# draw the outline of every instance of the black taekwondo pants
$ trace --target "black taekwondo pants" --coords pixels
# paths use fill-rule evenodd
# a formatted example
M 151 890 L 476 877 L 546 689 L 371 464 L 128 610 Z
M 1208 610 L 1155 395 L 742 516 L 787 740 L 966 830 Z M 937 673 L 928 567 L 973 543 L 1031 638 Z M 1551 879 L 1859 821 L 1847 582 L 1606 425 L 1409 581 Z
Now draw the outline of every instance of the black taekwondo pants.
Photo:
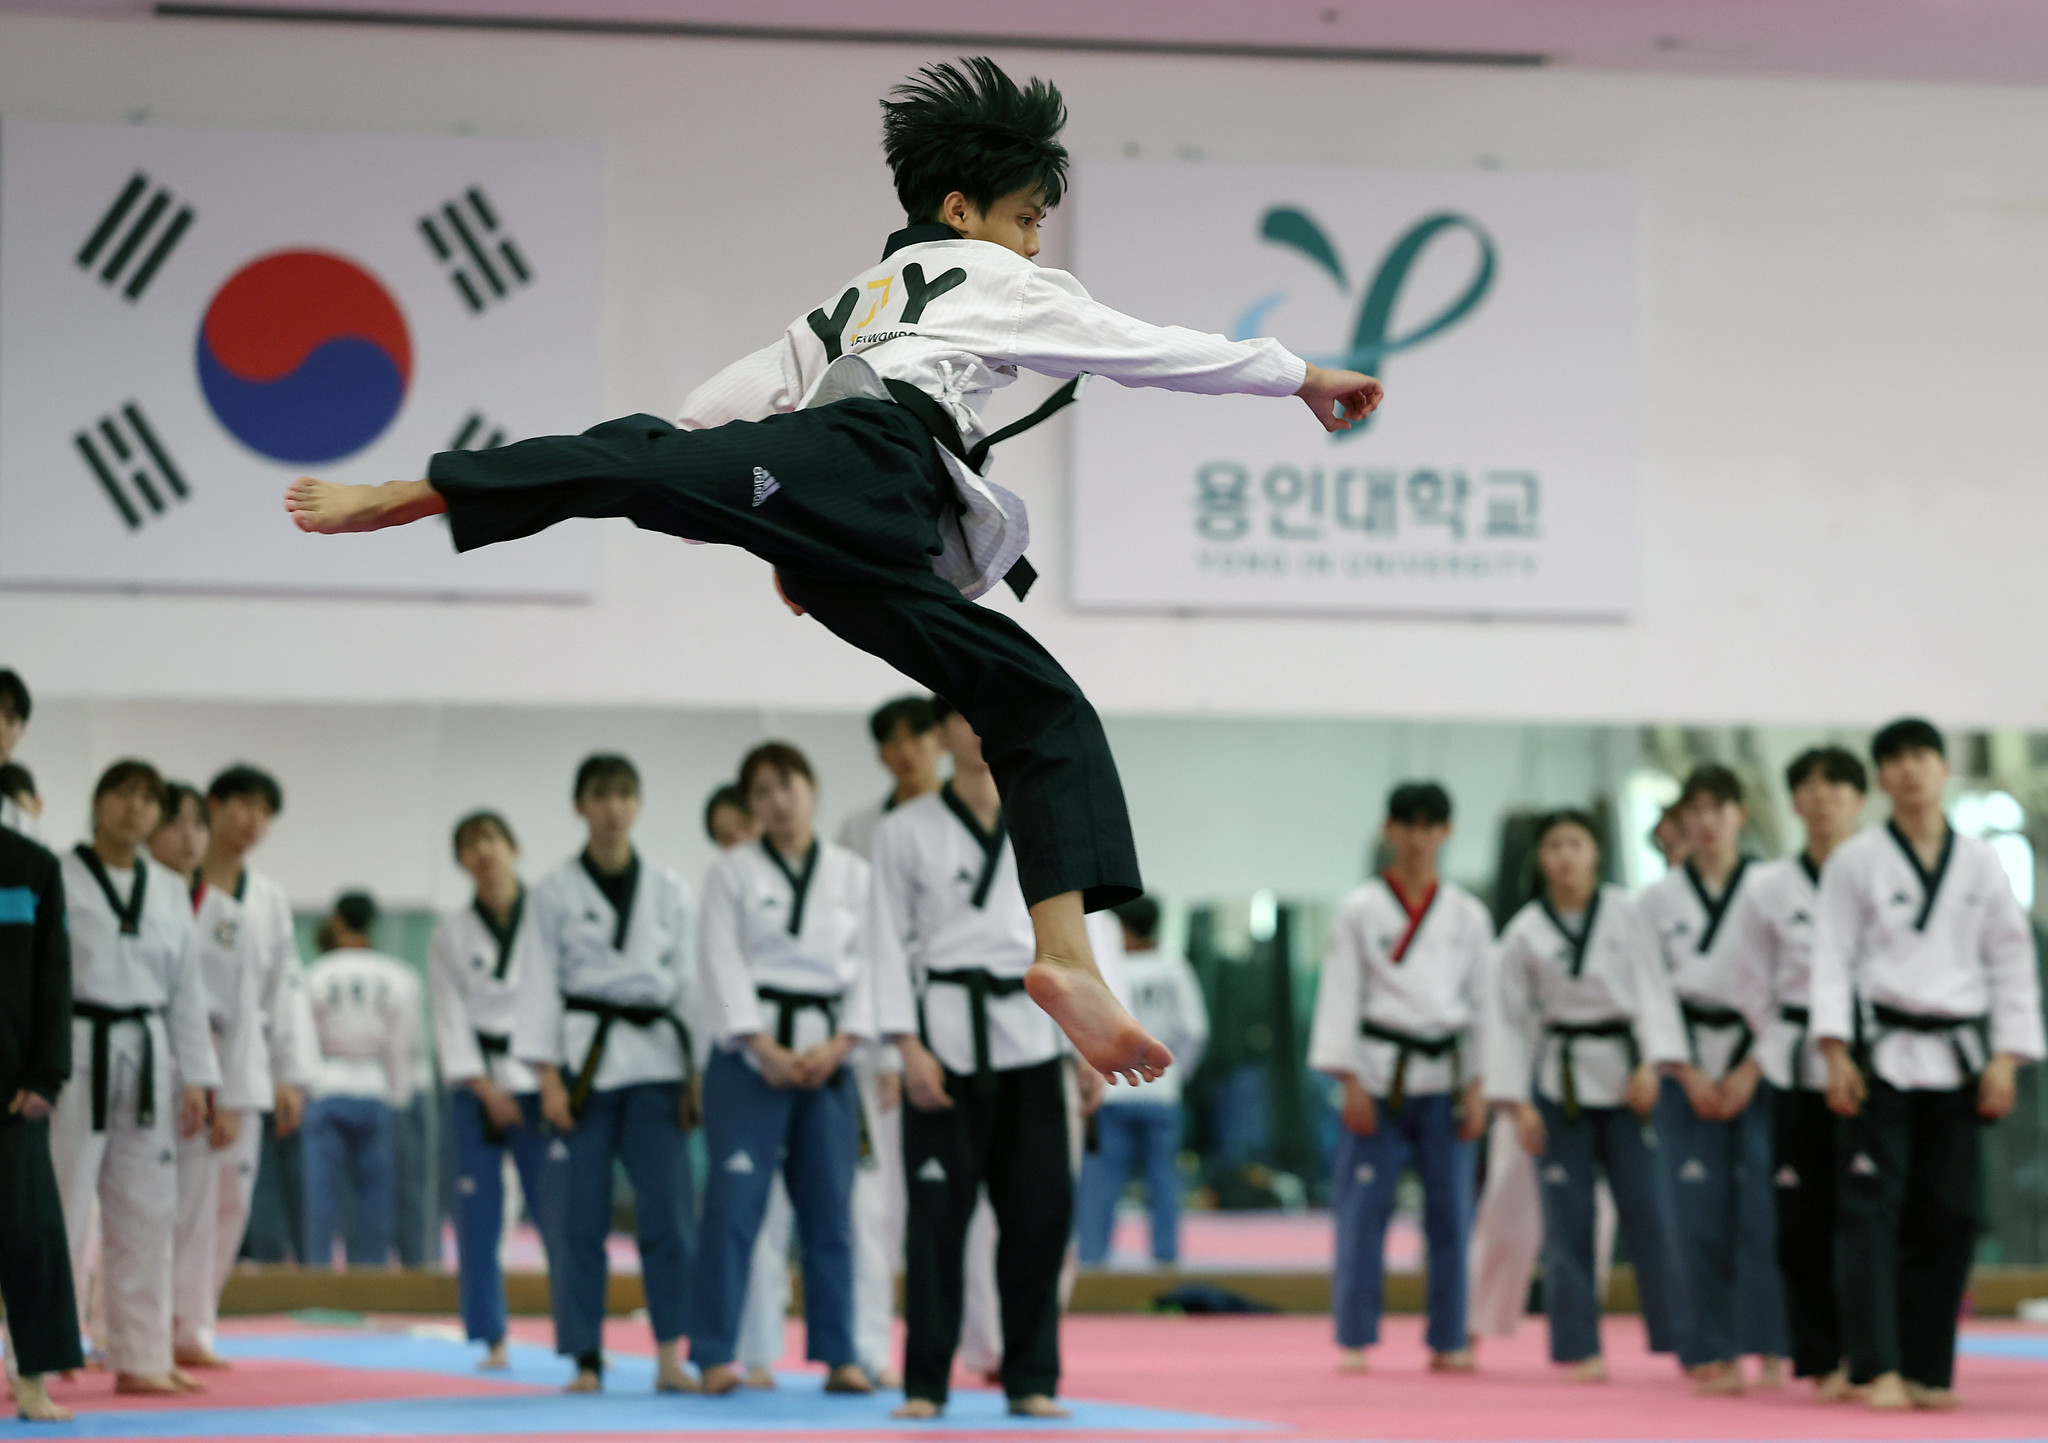
M 1027 632 L 1002 614 L 979 607 L 931 570 L 943 509 L 958 504 L 935 441 L 911 412 L 889 401 L 854 399 L 766 419 L 686 432 L 644 414 L 605 423 L 579 436 L 538 438 L 487 451 L 441 453 L 432 460 L 428 479 L 445 500 L 457 551 L 528 536 L 571 517 L 626 517 L 640 527 L 698 541 L 739 546 L 774 565 L 787 595 L 837 635 L 950 701 L 978 732 L 999 787 L 1027 904 L 1077 889 L 1091 911 L 1135 897 L 1142 888 L 1122 790 L 1101 723 L 1075 682 Z
M 1073 1221 L 1073 1177 L 1061 1061 L 983 1074 L 981 1080 L 947 1071 L 944 1085 L 955 1106 L 925 1113 L 906 1102 L 902 1110 L 903 1151 L 908 1201 L 905 1241 L 905 1396 L 944 1404 L 962 1323 L 965 1239 L 980 1193 L 985 1185 L 997 1225 L 996 1277 L 1003 1338 L 1002 1384 L 1009 1399 L 1055 1394 L 1060 1380 L 1058 1280 Z
M 1852 1381 L 1860 1385 L 1891 1371 L 1925 1387 L 1951 1387 L 1958 1320 L 1983 1215 L 1982 1160 L 1976 1088 L 1902 1091 L 1873 1076 L 1860 1115 L 1836 1121 L 1837 1184 L 1840 1198 L 1836 1267 L 1842 1333 Z
M 1838 1190 L 1836 1181 L 1835 1116 L 1827 1106 L 1824 1092 L 1802 1088 L 1779 1091 L 1775 1098 L 1774 1139 L 1778 1261 L 1784 1281 L 1790 1352 L 1797 1377 L 1822 1377 L 1842 1366 L 1843 1353 L 1835 1273 Z
M 0 1299 L 14 1346 L 13 1362 L 18 1373 L 33 1376 L 82 1367 L 79 1326 L 65 1225 L 51 1156 L 48 1119 L 32 1122 L 0 1112 Z

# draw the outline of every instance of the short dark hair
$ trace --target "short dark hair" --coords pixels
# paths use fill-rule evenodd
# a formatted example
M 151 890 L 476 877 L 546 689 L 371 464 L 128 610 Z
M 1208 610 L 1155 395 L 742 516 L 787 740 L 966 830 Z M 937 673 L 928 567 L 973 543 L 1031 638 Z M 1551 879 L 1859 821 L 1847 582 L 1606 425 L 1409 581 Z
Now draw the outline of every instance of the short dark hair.
M 1141 895 L 1110 909 L 1122 925 L 1138 938 L 1148 942 L 1156 939 L 1161 913 L 1160 905 L 1149 895 Z
M 882 705 L 869 718 L 869 729 L 876 746 L 884 744 L 894 735 L 899 726 L 908 727 L 913 736 L 923 736 L 936 728 L 938 720 L 932 700 L 924 696 L 909 695 L 894 699 Z
M 717 838 L 713 826 L 713 818 L 720 807 L 730 807 L 746 815 L 751 815 L 751 810 L 745 794 L 737 783 L 722 783 L 712 791 L 706 801 L 703 814 L 703 824 L 707 837 L 716 842 Z
M 1845 748 L 1836 744 L 1807 749 L 1790 763 L 1785 773 L 1788 790 L 1795 791 L 1806 781 L 1819 774 L 1827 782 L 1850 786 L 1860 794 L 1868 794 L 1868 774 L 1861 760 Z
M 115 762 L 102 773 L 95 787 L 93 798 L 94 803 L 111 793 L 125 789 L 139 782 L 143 785 L 162 810 L 166 805 L 166 783 L 157 768 L 149 762 L 134 758 L 125 758 Z
M 25 683 L 17 672 L 10 668 L 0 668 L 0 710 L 9 711 L 16 720 L 26 723 L 30 718 L 32 706 L 30 693 Z
M 37 794 L 33 776 L 26 767 L 14 762 L 0 764 L 0 796 L 9 797 L 19 801 L 35 798 Z
M 636 795 L 641 791 L 640 776 L 632 762 L 621 753 L 593 753 L 583 760 L 576 773 L 572 799 L 578 803 L 593 789 L 610 789 L 621 784 Z
M 165 786 L 162 824 L 169 824 L 179 816 L 188 800 L 198 807 L 201 821 L 206 822 L 205 796 L 193 785 L 182 781 L 168 781 Z
M 496 829 L 516 851 L 518 847 L 516 836 L 506 819 L 499 812 L 489 809 L 479 809 L 466 815 L 457 822 L 452 832 L 452 851 L 458 861 L 466 845 L 481 832 L 488 829 Z
M 1683 808 L 1702 796 L 1709 796 L 1722 803 L 1740 806 L 1746 804 L 1742 783 L 1733 770 L 1719 763 L 1707 762 L 1695 766 L 1685 780 L 1677 805 Z
M 1000 197 L 1025 188 L 1039 191 L 1047 208 L 1058 204 L 1063 194 L 1069 153 L 1057 138 L 1066 121 L 1065 104 L 1056 86 L 1035 77 L 1021 88 L 991 59 L 984 56 L 926 65 L 882 100 L 884 150 L 905 215 L 913 223 L 935 221 L 945 197 L 958 190 L 983 213 Z
M 1895 720 L 1878 730 L 1873 737 L 1871 745 L 1872 758 L 1880 767 L 1886 762 L 1913 750 L 1930 750 L 1945 758 L 1947 748 L 1942 734 L 1930 721 L 1917 717 L 1908 717 Z
M 1566 807 L 1557 809 L 1544 815 L 1538 820 L 1532 843 L 1533 847 L 1539 848 L 1549 833 L 1561 826 L 1575 826 L 1585 831 L 1593 841 L 1596 847 L 1604 849 L 1599 825 L 1591 814 L 1582 809 Z
M 1386 815 L 1389 822 L 1411 825 L 1432 826 L 1448 825 L 1452 815 L 1452 803 L 1447 791 L 1437 782 L 1411 782 L 1403 782 L 1392 790 L 1387 801 Z
M 282 792 L 278 782 L 266 771 L 244 762 L 238 762 L 219 773 L 212 781 L 207 791 L 207 799 L 211 802 L 224 802 L 241 796 L 256 796 L 266 803 L 273 816 L 281 813 L 283 806 Z
M 935 725 L 942 724 L 949 718 L 957 713 L 957 708 L 945 697 L 935 694 L 931 698 L 930 703 Z
M 353 932 L 365 937 L 371 935 L 378 919 L 379 909 L 372 895 L 365 890 L 353 890 L 340 895 L 333 906 L 333 915 Z
M 816 787 L 816 775 L 808 760 L 798 748 L 786 742 L 776 740 L 759 744 L 747 754 L 739 768 L 737 785 L 743 793 L 750 793 L 752 781 L 758 771 L 764 768 L 772 769 L 785 780 L 798 775 Z

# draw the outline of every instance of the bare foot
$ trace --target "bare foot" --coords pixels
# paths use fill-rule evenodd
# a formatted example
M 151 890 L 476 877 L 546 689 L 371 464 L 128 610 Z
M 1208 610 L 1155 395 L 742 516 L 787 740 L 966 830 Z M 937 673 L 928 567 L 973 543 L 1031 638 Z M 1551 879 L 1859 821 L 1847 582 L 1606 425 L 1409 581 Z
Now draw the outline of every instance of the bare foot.
M 181 1368 L 218 1369 L 230 1369 L 232 1364 L 205 1345 L 190 1345 L 174 1350 L 174 1364 Z
M 1608 1375 L 1603 1356 L 1597 1354 L 1570 1365 L 1567 1376 L 1570 1381 L 1577 1383 L 1603 1383 L 1607 1381 Z
M 592 1369 L 583 1368 L 578 1370 L 575 1378 L 564 1386 L 565 1394 L 600 1394 L 603 1390 L 603 1382 L 602 1373 Z
M 1086 1061 L 1113 1082 L 1119 1080 L 1133 1084 L 1158 1078 L 1173 1061 L 1171 1051 L 1148 1034 L 1116 999 L 1098 975 L 1041 955 L 1026 975 L 1026 992 L 1063 1030 Z
M 1879 1376 L 1868 1385 L 1864 1395 L 1867 1405 L 1873 1409 L 1884 1411 L 1902 1411 L 1914 1405 L 1902 1376 L 1894 1371 Z
M 655 1392 L 670 1394 L 693 1394 L 711 1391 L 706 1382 L 693 1375 L 679 1363 L 664 1362 L 658 1366 L 655 1382 Z M 739 1386 L 738 1374 L 734 1371 L 732 1385 L 719 1391 L 728 1393 Z
M 1057 1403 L 1051 1396 L 1038 1394 L 1009 1399 L 1007 1412 L 1012 1416 L 1046 1419 L 1065 1419 L 1071 1416 L 1070 1411 Z
M 320 534 L 366 532 L 403 524 L 445 511 L 445 504 L 429 484 L 423 481 L 391 482 L 381 486 L 337 484 L 303 476 L 288 486 L 284 506 L 300 530 Z
M 486 1354 L 477 1364 L 478 1370 L 489 1371 L 502 1371 L 510 1368 L 509 1345 L 506 1339 L 501 1338 L 490 1344 Z
M 886 1365 L 874 1370 L 873 1379 L 876 1387 L 886 1390 L 900 1389 L 903 1385 L 902 1374 L 897 1370 Z
M 1743 1393 L 1744 1383 L 1739 1360 L 1726 1360 L 1703 1366 L 1695 1374 L 1694 1392 L 1700 1396 L 1733 1396 Z
M 1341 1350 L 1338 1365 L 1338 1372 L 1348 1374 L 1364 1374 L 1369 1372 L 1369 1362 L 1366 1348 L 1346 1348 Z
M 1785 1360 L 1781 1357 L 1770 1355 L 1761 1356 L 1759 1371 L 1754 1386 L 1760 1389 L 1774 1389 L 1783 1386 L 1786 1377 Z
M 50 1400 L 44 1378 L 40 1375 L 22 1375 L 11 1380 L 17 1415 L 20 1420 L 30 1422 L 58 1422 L 72 1420 L 72 1411 Z
M 724 1396 L 739 1390 L 744 1380 L 738 1367 L 732 1364 L 719 1364 L 702 1370 L 701 1391 L 707 1396 Z
M 175 1395 L 183 1391 L 171 1374 L 142 1374 L 117 1372 L 114 1381 L 114 1392 L 118 1394 L 151 1395 Z
M 1429 1365 L 1431 1371 L 1450 1373 L 1471 1373 L 1476 1371 L 1476 1357 L 1473 1349 L 1467 1347 L 1446 1352 L 1433 1353 Z
M 904 1403 L 893 1409 L 890 1417 L 901 1420 L 930 1420 L 938 1418 L 943 1411 L 941 1405 L 931 1400 L 919 1398 L 907 1398 Z
M 744 1379 L 745 1386 L 752 1389 L 763 1390 L 772 1390 L 779 1387 L 779 1381 L 773 1369 L 765 1365 L 754 1365 L 747 1368 Z
M 824 1385 L 824 1392 L 835 1394 L 868 1394 L 874 1392 L 874 1386 L 864 1370 L 856 1363 L 842 1365 L 831 1370 Z
M 1914 1409 L 1948 1411 L 1956 1409 L 1961 1402 L 1953 1388 L 1927 1386 L 1908 1381 L 1904 1386 Z
M 1846 1401 L 1854 1397 L 1856 1390 L 1852 1387 L 1846 1368 L 1840 1368 L 1816 1380 L 1815 1396 L 1819 1401 L 1832 1402 Z
M 204 1386 L 182 1369 L 174 1366 L 169 1376 L 180 1393 L 195 1393 L 205 1391 Z

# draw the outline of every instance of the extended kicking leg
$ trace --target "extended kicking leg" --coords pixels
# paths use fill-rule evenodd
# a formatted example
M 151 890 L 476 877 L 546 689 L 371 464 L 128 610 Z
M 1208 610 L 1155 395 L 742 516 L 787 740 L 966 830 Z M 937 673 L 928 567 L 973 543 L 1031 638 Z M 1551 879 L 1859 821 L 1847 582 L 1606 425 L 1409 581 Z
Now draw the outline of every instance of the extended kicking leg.
M 1109 990 L 1101 976 L 1087 941 L 1082 893 L 1073 890 L 1045 899 L 1030 908 L 1036 941 L 1036 959 L 1026 978 L 1026 990 L 1035 1002 L 1061 1027 L 1085 1059 L 1113 1083 L 1121 1081 L 1134 1085 L 1157 1078 L 1173 1061 L 1171 1050 L 1150 1036 Z
M 444 513 L 448 507 L 441 496 L 427 481 L 395 481 L 379 485 L 344 485 L 302 476 L 286 490 L 285 508 L 302 531 L 324 534 L 374 531 L 408 523 Z

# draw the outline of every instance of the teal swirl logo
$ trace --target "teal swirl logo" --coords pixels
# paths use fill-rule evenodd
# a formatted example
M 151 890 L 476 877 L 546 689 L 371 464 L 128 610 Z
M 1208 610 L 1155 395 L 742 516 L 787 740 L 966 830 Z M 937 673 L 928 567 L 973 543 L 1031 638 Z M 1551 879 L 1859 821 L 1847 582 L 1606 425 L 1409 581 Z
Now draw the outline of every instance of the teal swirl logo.
M 1397 238 L 1378 264 L 1361 298 L 1348 348 L 1344 353 L 1310 358 L 1318 365 L 1361 371 L 1384 378 L 1385 358 L 1432 340 L 1470 316 L 1489 292 L 1496 273 L 1496 250 L 1491 236 L 1476 220 L 1449 211 L 1424 216 Z M 1432 317 L 1398 335 L 1391 331 L 1397 304 L 1415 266 L 1432 244 L 1459 230 L 1471 236 L 1478 246 L 1478 264 L 1463 289 Z M 1337 249 L 1314 218 L 1297 207 L 1273 207 L 1261 218 L 1261 238 L 1299 253 L 1328 273 L 1342 295 L 1349 296 L 1353 288 Z M 1265 316 L 1288 296 L 1281 290 L 1259 298 L 1241 314 L 1233 330 L 1233 339 L 1247 339 L 1264 334 Z M 1337 440 L 1369 429 L 1371 417 L 1358 427 L 1335 434 Z

